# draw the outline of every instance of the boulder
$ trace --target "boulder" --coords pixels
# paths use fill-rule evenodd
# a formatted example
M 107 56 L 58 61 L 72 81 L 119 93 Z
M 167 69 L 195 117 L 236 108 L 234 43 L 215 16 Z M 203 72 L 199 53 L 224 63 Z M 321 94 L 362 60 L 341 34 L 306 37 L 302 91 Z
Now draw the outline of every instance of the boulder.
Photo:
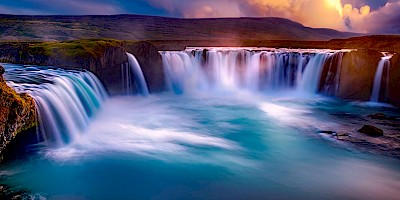
M 367 49 L 363 50 L 352 51 L 344 54 L 341 67 L 340 79 L 339 88 L 337 96 L 344 99 L 357 100 L 362 100 L 364 101 L 369 100 L 372 92 L 374 79 L 377 67 L 382 55 L 379 51 Z
M 383 136 L 383 131 L 380 129 L 374 126 L 370 125 L 365 125 L 360 129 L 359 128 L 358 132 L 363 133 L 370 136 L 375 137 Z

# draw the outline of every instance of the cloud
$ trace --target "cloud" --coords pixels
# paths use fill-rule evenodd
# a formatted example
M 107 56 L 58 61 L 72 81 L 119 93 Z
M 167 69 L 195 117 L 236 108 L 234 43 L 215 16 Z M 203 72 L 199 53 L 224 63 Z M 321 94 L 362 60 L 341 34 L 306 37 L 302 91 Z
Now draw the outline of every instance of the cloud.
M 353 21 L 353 25 L 355 30 L 359 30 L 363 32 L 376 33 L 381 33 L 400 34 L 400 1 L 395 2 L 389 2 L 384 6 L 377 10 L 372 12 L 364 17 Z
M 157 7 L 165 9 L 171 14 L 175 16 L 181 17 L 192 18 L 205 18 L 228 17 L 237 17 L 241 16 L 241 12 L 237 4 L 231 0 L 221 0 L 217 1 L 213 0 L 191 1 L 183 0 L 165 0 L 161 1 L 157 0 L 150 0 L 151 4 Z
M 238 17 L 278 17 L 287 18 L 301 23 L 306 26 L 321 28 L 331 28 L 343 31 L 349 31 L 367 33 L 400 33 L 399 27 L 400 15 L 400 0 L 309 0 L 222 0 L 218 1 L 208 0 L 197 1 L 175 0 L 166 0 L 162 1 L 154 0 L 149 0 L 152 5 L 167 10 L 171 15 L 176 16 L 190 18 Z
M 136 13 L 191 18 L 245 17 L 278 17 L 287 18 L 300 23 L 306 26 L 321 28 L 331 28 L 343 31 L 347 31 L 367 33 L 400 33 L 400 27 L 399 23 L 400 19 L 400 0 L 278 0 L 184 0 L 73 0 L 18 0 L 0 1 L 0 13 L 7 14 L 26 14 L 31 15 L 42 14 L 46 15 L 50 14 L 79 15 L 108 15 L 126 13 Z
M 44 12 L 35 10 L 34 9 L 22 8 L 18 8 L 6 6 L 1 6 L 0 4 L 0 13 L 2 14 L 6 14 L 23 15 L 36 15 L 45 14 Z M 48 14 L 50 13 L 45 13 Z
M 50 14 L 65 15 L 107 15 L 123 13 L 123 10 L 117 5 L 107 1 L 108 0 L 102 0 L 98 1 L 92 0 L 16 0 L 13 2 L 0 2 L 0 13 L 5 14 L 19 14 L 34 15 L 41 14 L 46 15 Z

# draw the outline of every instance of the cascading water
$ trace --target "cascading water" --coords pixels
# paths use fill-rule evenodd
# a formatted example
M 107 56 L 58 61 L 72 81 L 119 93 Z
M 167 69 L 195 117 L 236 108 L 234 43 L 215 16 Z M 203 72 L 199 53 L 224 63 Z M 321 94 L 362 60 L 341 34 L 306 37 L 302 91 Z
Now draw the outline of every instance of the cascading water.
M 27 92 L 33 97 L 36 103 L 40 126 L 39 130 L 44 141 L 53 141 L 59 145 L 66 144 L 78 138 L 88 125 L 90 119 L 100 107 L 102 103 L 107 97 L 105 90 L 99 80 L 92 73 L 85 71 L 66 70 L 58 69 L 34 67 L 25 67 L 5 64 L 7 72 L 5 75 L 8 81 L 7 84 L 11 86 L 19 92 Z
M 390 57 L 391 59 L 392 55 L 384 55 L 386 56 L 382 57 L 378 64 L 378 65 L 374 80 L 373 89 L 370 100 L 372 102 L 379 102 L 379 98 L 381 89 L 381 85 L 384 68 L 386 65 L 388 69 L 390 66 Z
M 90 119 L 106 96 L 101 85 L 90 72 L 5 65 L 7 83 L 20 91 L 25 91 L 34 96 L 46 131 L 57 133 L 56 137 L 64 143 L 75 137 L 79 139 L 61 147 L 37 145 L 33 156 L 0 165 L 0 183 L 9 186 L 11 191 L 23 190 L 41 199 L 172 199 L 397 199 L 400 195 L 400 160 L 352 149 L 352 143 L 335 139 L 333 134 L 316 134 L 316 130 L 335 130 L 350 134 L 357 127 L 362 127 L 366 122 L 358 120 L 371 113 L 383 112 L 388 116 L 398 115 L 398 109 L 361 105 L 319 96 L 311 99 L 284 94 L 275 96 L 257 95 L 253 91 L 266 92 L 280 90 L 315 92 L 320 77 L 320 90 L 324 79 L 331 88 L 336 88 L 338 73 L 336 62 L 328 63 L 328 59 L 335 55 L 339 60 L 341 55 L 334 51 L 324 50 L 307 50 L 269 49 L 257 50 L 235 49 L 213 49 L 176 52 L 162 52 L 168 86 L 177 93 L 217 90 L 234 90 L 223 94 L 177 96 L 165 93 L 150 96 L 146 98 L 129 95 L 110 98 L 102 105 L 103 109 Z M 383 149 L 397 156 L 395 138 L 385 138 L 389 143 L 382 143 L 364 134 L 355 134 L 348 137 L 349 141 L 369 141 L 357 144 L 368 150 Z M 134 86 L 133 76 L 125 76 L 129 87 Z M 252 92 L 244 92 L 236 90 L 248 90 Z M 386 125 L 386 130 L 393 128 Z
M 145 96 L 149 95 L 149 92 L 147 84 L 144 76 L 140 66 L 137 60 L 134 55 L 130 54 L 131 53 L 126 52 L 127 57 L 128 55 L 129 69 L 125 70 L 126 74 L 123 74 L 123 78 L 125 76 L 130 76 L 126 78 L 126 79 L 130 81 L 132 79 L 129 77 L 133 76 L 134 78 L 134 82 L 136 86 L 136 88 L 140 94 Z M 127 83 L 128 91 L 130 90 L 129 83 Z
M 238 48 L 221 48 L 199 49 L 189 48 L 184 51 L 178 52 L 171 51 L 161 52 L 167 82 L 170 89 L 177 93 L 191 92 L 201 90 L 237 90 L 242 89 L 252 91 L 265 91 L 296 90 L 301 93 L 314 93 L 318 92 L 321 75 L 326 59 L 340 51 L 326 50 L 304 50 L 282 49 L 260 49 Z

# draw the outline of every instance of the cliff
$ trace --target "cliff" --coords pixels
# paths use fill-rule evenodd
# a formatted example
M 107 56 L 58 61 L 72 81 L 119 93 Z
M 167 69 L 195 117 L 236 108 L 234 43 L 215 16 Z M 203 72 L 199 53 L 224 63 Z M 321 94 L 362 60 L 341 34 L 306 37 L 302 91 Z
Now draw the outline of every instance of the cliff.
M 3 78 L 4 68 L 0 65 L 0 148 L 1 160 L 3 156 L 2 153 L 3 151 L 14 138 L 20 133 L 25 130 L 27 130 L 37 125 L 36 115 L 35 108 L 34 100 L 28 95 L 24 93 L 20 94 L 16 93 L 13 89 L 8 86 Z
M 126 42 L 109 39 L 92 39 L 88 40 L 82 40 L 59 42 L 34 42 L 12 43 L 0 43 L 0 62 L 40 65 L 55 66 L 66 68 L 81 68 L 89 70 L 99 77 L 110 94 L 117 95 L 122 93 L 122 70 L 121 65 L 129 61 L 125 53 L 126 52 L 132 53 L 137 59 L 142 68 L 143 72 L 148 84 L 150 92 L 159 92 L 163 90 L 164 86 L 164 78 L 161 58 L 156 47 L 151 42 Z

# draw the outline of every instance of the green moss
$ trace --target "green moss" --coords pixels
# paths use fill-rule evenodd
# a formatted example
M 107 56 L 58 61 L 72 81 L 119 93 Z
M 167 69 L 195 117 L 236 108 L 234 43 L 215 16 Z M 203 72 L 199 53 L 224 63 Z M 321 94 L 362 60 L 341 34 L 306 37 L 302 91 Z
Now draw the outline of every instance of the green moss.
M 108 47 L 116 47 L 122 45 L 121 41 L 109 39 L 87 39 L 83 40 L 76 40 L 60 42 L 46 42 L 33 45 L 29 49 L 34 55 L 41 54 L 49 56 L 53 53 L 58 52 L 62 52 L 65 56 L 70 57 L 92 57 L 96 58 L 101 56 L 102 52 Z
M 35 104 L 33 99 L 27 94 L 19 94 L 17 93 L 5 83 L 5 81 L 0 76 L 0 135 L 2 139 L 0 146 L 0 153 L 8 143 L 9 143 L 11 139 L 15 138 L 17 134 L 23 131 L 34 127 L 38 125 L 36 119 Z M 17 130 L 10 129 L 11 125 L 20 124 L 17 126 Z

